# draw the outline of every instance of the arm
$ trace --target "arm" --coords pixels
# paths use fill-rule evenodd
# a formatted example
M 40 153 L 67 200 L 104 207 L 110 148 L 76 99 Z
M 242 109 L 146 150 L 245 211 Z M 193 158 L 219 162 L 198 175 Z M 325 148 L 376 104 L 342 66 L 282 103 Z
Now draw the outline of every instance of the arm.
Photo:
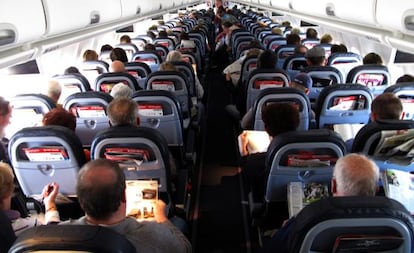
M 46 224 L 51 223 L 60 222 L 60 219 L 58 211 L 55 203 L 56 197 L 59 191 L 59 185 L 56 183 L 51 183 L 46 185 L 43 189 L 42 194 L 43 198 L 43 202 L 45 206 L 45 222 Z

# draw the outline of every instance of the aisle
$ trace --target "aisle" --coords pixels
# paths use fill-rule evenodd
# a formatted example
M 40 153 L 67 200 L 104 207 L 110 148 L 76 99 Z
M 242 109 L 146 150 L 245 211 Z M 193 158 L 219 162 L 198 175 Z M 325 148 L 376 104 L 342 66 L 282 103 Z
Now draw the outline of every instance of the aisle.
M 238 172 L 236 150 L 233 127 L 231 122 L 224 110 L 224 106 L 229 103 L 230 99 L 227 91 L 223 84 L 224 80 L 222 75 L 218 71 L 214 70 L 209 73 L 206 79 L 207 104 L 207 132 L 204 158 L 202 170 L 199 200 L 199 210 L 196 229 L 195 252 L 207 253 L 214 252 L 249 252 L 246 248 L 246 239 L 244 215 L 242 211 L 240 188 L 240 176 Z

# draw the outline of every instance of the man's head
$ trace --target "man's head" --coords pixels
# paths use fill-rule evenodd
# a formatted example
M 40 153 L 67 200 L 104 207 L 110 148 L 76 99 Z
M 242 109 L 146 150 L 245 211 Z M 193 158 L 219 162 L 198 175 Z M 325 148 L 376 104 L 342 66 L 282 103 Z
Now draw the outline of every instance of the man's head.
M 126 84 L 119 82 L 121 83 L 118 83 L 112 87 L 110 94 L 113 98 L 124 97 L 131 98 L 133 94 L 133 91 L 128 85 L 124 85 Z
M 116 60 L 112 62 L 110 66 L 110 72 L 118 73 L 122 72 L 126 72 L 125 66 L 123 62 L 118 60 Z
M 375 163 L 363 155 L 357 154 L 349 154 L 337 160 L 333 170 L 332 187 L 332 192 L 333 196 L 375 196 L 378 189 L 379 169 Z
M 372 64 L 381 65 L 383 64 L 383 60 L 382 60 L 381 56 L 373 52 L 369 53 L 363 58 L 363 64 Z
M 124 35 L 120 37 L 120 43 L 122 44 L 126 44 L 131 43 L 131 39 L 130 36 L 126 35 Z
M 305 54 L 305 59 L 306 57 L 309 66 L 324 66 L 326 63 L 325 51 L 324 48 L 316 46 L 307 51 Z
M 5 133 L 5 128 L 10 124 L 10 120 L 12 113 L 12 108 L 9 102 L 2 97 L 0 97 L 0 138 L 4 137 Z
M 318 33 L 314 28 L 308 28 L 306 32 L 306 38 L 313 39 L 317 39 Z
M 312 88 L 312 78 L 306 73 L 298 73 L 290 83 L 290 86 L 297 89 L 302 90 L 305 94 L 309 94 Z
M 108 219 L 113 214 L 118 211 L 121 204 L 126 202 L 125 195 L 125 177 L 123 171 L 116 162 L 104 159 L 98 159 L 89 162 L 83 166 L 78 175 L 76 190 L 80 205 L 87 215 L 95 219 L 102 220 Z
M 266 131 L 270 136 L 274 137 L 282 133 L 296 130 L 300 123 L 299 112 L 297 107 L 289 103 L 270 103 L 262 107 L 262 119 L 264 123 Z
M 47 92 L 47 96 L 52 99 L 55 104 L 57 104 L 61 94 L 62 90 L 62 88 L 58 81 L 54 80 L 50 80 L 48 81 Z
M 392 93 L 387 92 L 379 95 L 372 101 L 371 108 L 371 119 L 372 121 L 381 120 L 397 120 L 401 118 L 401 116 L 403 109 L 402 103 L 398 97 Z
M 10 166 L 6 163 L 0 162 L 0 211 L 2 211 L 10 209 L 10 202 L 12 195 L 14 191 L 14 177 L 13 172 Z
M 257 68 L 264 69 L 276 68 L 277 59 L 276 55 L 273 51 L 269 50 L 264 50 L 258 57 L 257 64 Z
M 110 53 L 110 59 L 113 61 L 120 61 L 124 63 L 128 62 L 128 57 L 124 49 L 120 48 L 116 47 L 118 48 L 113 48 Z
M 121 97 L 117 98 L 114 98 L 109 104 L 107 108 L 107 113 L 111 126 L 126 125 L 139 125 L 139 118 L 137 112 L 137 105 L 132 99 L 125 97 Z

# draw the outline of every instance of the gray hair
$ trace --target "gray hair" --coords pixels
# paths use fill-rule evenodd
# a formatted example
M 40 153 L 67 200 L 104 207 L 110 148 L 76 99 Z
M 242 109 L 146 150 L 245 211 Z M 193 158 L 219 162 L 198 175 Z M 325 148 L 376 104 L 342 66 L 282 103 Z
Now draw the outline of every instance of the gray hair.
M 176 61 L 182 61 L 182 55 L 179 51 L 175 50 L 171 51 L 167 54 L 165 61 L 167 62 Z
M 113 98 L 124 97 L 131 98 L 133 94 L 133 90 L 127 85 L 123 83 L 117 83 L 116 86 L 115 84 L 111 90 L 110 94 Z
M 112 100 L 109 104 L 107 108 L 107 112 L 108 118 L 112 126 L 123 125 L 137 125 L 138 110 L 136 102 L 130 98 L 124 97 L 119 97 Z
M 356 154 L 349 154 L 337 160 L 335 167 L 334 166 L 333 175 L 336 181 L 337 185 L 337 191 L 342 193 L 347 196 L 375 196 L 378 184 L 379 176 L 379 169 L 377 165 L 371 160 L 364 155 Z

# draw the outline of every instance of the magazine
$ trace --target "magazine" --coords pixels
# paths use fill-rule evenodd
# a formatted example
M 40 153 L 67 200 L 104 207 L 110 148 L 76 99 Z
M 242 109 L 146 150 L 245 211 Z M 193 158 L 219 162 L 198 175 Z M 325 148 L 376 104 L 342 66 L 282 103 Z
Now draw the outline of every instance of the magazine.
M 414 214 L 414 174 L 407 172 L 399 170 L 393 169 L 387 169 L 382 172 L 381 177 L 385 194 L 388 197 L 394 199 L 398 201 L 405 206 L 408 211 L 412 214 Z
M 268 147 L 270 143 L 270 137 L 267 133 L 266 131 L 246 130 L 244 130 L 238 137 L 238 142 L 240 154 L 243 156 L 248 154 L 252 154 L 257 153 L 266 152 Z
M 323 183 L 311 182 L 306 183 L 298 182 L 289 182 L 287 191 L 288 201 L 288 205 L 289 217 L 296 216 L 305 206 L 318 200 L 322 198 L 329 197 L 328 185 Z
M 414 162 L 414 129 L 409 129 L 407 130 L 389 130 L 381 132 L 381 138 L 374 152 L 374 157 L 382 160 L 387 159 L 391 162 L 402 165 L 408 165 Z
M 158 181 L 154 180 L 126 180 L 126 200 L 127 198 L 126 207 L 126 211 L 127 215 L 135 218 L 138 220 L 150 219 L 154 218 L 154 213 L 155 203 L 158 199 Z
M 373 235 L 354 235 L 342 235 L 337 237 L 335 243 L 333 247 L 333 253 L 340 253 L 363 252 L 389 252 L 399 247 L 403 242 L 405 238 L 395 236 Z
M 307 153 L 303 153 L 299 154 L 292 154 L 288 155 L 287 166 L 294 167 L 322 167 L 329 166 L 335 164 L 337 158 L 330 155 L 319 154 Z

